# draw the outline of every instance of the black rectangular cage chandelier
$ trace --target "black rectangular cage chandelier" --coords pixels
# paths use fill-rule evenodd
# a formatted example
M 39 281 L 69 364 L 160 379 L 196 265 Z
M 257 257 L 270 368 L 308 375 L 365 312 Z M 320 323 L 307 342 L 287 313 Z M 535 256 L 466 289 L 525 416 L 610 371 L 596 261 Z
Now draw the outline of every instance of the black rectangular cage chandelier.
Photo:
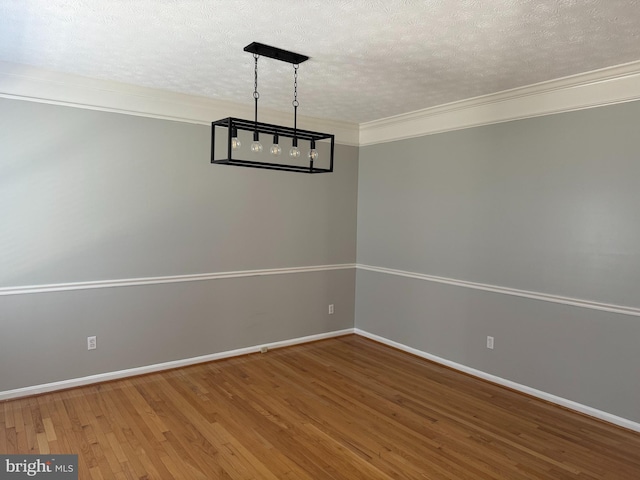
M 246 52 L 252 53 L 254 57 L 254 121 L 230 117 L 211 122 L 211 164 L 218 164 L 304 173 L 326 173 L 333 172 L 334 151 L 334 134 L 297 129 L 297 111 L 299 104 L 297 97 L 298 66 L 310 57 L 259 43 L 254 42 L 244 48 Z M 258 59 L 260 55 L 292 64 L 294 69 L 293 127 L 276 125 L 258 122 Z M 263 149 L 260 139 L 261 134 L 274 141 L 269 149 Z M 250 146 L 242 146 L 248 144 L 251 138 Z

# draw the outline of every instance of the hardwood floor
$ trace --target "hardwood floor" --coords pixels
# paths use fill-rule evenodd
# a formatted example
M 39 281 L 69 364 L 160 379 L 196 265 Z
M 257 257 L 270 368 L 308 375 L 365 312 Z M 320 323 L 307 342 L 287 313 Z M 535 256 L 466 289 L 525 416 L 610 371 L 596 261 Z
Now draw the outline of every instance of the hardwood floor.
M 0 403 L 0 453 L 79 453 L 79 479 L 283 479 L 307 480 L 330 479 L 640 479 L 640 435 L 585 417 L 456 372 L 357 336 L 349 336 L 92 386 Z

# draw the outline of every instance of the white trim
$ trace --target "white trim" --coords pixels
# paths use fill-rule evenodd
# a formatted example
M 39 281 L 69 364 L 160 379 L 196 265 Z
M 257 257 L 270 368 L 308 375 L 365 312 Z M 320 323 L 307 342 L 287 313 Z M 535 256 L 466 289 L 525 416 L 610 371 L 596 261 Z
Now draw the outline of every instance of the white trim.
M 355 268 L 355 264 L 338 264 L 334 265 L 326 265 L 268 269 L 210 273 L 169 276 L 136 278 L 66 283 L 10 287 L 0 287 L 0 296 L 55 292 L 69 291 L 102 288 L 107 288 L 137 286 L 198 281 L 260 276 L 278 275 L 289 274 L 351 269 Z
M 329 131 L 335 133 L 337 143 L 355 146 L 364 146 L 479 126 L 632 101 L 640 100 L 640 61 L 624 64 L 433 107 L 360 124 L 302 116 L 299 121 L 302 128 L 320 131 Z M 0 97 L 83 108 L 207 125 L 213 120 L 230 116 L 252 118 L 252 106 L 210 98 L 185 94 L 62 73 L 14 63 L 0 61 Z M 264 122 L 286 124 L 290 121 L 290 113 L 264 109 Z
M 488 381 L 532 396 L 586 415 L 632 430 L 640 432 L 640 423 L 635 422 L 588 406 L 557 396 L 508 380 L 428 353 L 382 337 L 357 328 L 354 329 L 356 334 L 420 357 Z
M 201 96 L 190 95 L 110 81 L 90 78 L 42 69 L 25 65 L 0 61 L 0 97 L 112 112 L 192 123 L 209 125 L 212 121 L 228 117 L 253 118 L 253 106 L 249 104 L 245 105 Z M 357 124 L 342 121 L 322 119 L 305 116 L 298 116 L 298 127 L 316 131 L 328 131 L 335 135 L 338 144 L 358 146 L 359 129 Z M 288 125 L 291 121 L 291 113 L 267 109 L 261 109 L 262 122 Z
M 635 316 L 640 316 L 640 308 L 617 305 L 561 296 L 487 284 L 472 282 L 405 271 L 359 264 L 356 265 L 357 269 L 399 276 L 462 287 L 479 290 L 549 302 L 614 313 Z
M 355 333 L 353 328 L 341 330 L 274 342 L 201 356 L 128 369 L 44 384 L 0 392 L 0 401 L 78 387 L 98 383 L 173 369 L 181 367 L 260 352 L 262 347 L 272 349 L 312 342 Z
M 640 424 L 624 418 L 560 397 L 507 380 L 467 366 L 453 362 L 357 328 L 349 328 L 341 330 L 280 341 L 201 356 L 111 372 L 16 389 L 0 392 L 0 401 L 57 391 L 162 371 L 239 356 L 260 352 L 262 347 L 273 349 L 307 343 L 346 335 L 354 333 L 378 342 L 474 376 L 512 389 L 570 409 L 632 430 L 640 432 Z
M 625 64 L 544 82 L 429 108 L 360 124 L 360 146 L 370 145 L 473 127 L 614 104 L 632 101 L 640 99 L 640 61 Z

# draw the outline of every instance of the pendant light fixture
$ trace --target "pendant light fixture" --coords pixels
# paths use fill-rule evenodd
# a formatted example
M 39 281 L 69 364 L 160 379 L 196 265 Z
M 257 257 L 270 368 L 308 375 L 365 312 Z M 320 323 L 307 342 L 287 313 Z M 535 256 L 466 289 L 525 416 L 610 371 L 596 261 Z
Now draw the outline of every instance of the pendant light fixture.
M 298 93 L 298 67 L 310 57 L 255 42 L 243 48 L 247 52 L 252 53 L 254 57 L 254 117 L 253 121 L 230 117 L 212 122 L 211 164 L 229 165 L 304 173 L 327 173 L 333 171 L 334 144 L 334 134 L 297 129 Z M 260 56 L 267 57 L 292 64 L 294 69 L 294 92 L 292 105 L 294 110 L 293 127 L 269 124 L 258 122 L 258 101 L 260 97 L 258 90 L 258 60 Z M 247 135 L 252 135 L 253 140 L 248 148 L 243 146 L 239 136 L 243 131 Z M 260 140 L 260 134 L 273 139 L 272 146 L 265 151 Z M 287 139 L 285 145 L 291 145 L 287 155 L 282 155 L 283 149 L 280 143 L 282 138 Z M 325 147 L 321 156 L 317 146 L 321 145 Z M 306 154 L 302 154 L 300 147 L 304 147 Z M 282 157 L 281 163 L 276 162 Z

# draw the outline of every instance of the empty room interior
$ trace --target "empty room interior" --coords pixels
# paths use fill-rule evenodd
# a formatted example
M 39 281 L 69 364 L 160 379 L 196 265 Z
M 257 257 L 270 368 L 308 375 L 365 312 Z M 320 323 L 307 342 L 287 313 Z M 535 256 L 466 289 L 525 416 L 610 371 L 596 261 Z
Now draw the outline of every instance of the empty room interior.
M 247 1 L 199 0 L 0 0 L 0 479 L 34 459 L 74 458 L 73 479 L 640 479 L 640 3 L 635 0 L 487 0 Z

